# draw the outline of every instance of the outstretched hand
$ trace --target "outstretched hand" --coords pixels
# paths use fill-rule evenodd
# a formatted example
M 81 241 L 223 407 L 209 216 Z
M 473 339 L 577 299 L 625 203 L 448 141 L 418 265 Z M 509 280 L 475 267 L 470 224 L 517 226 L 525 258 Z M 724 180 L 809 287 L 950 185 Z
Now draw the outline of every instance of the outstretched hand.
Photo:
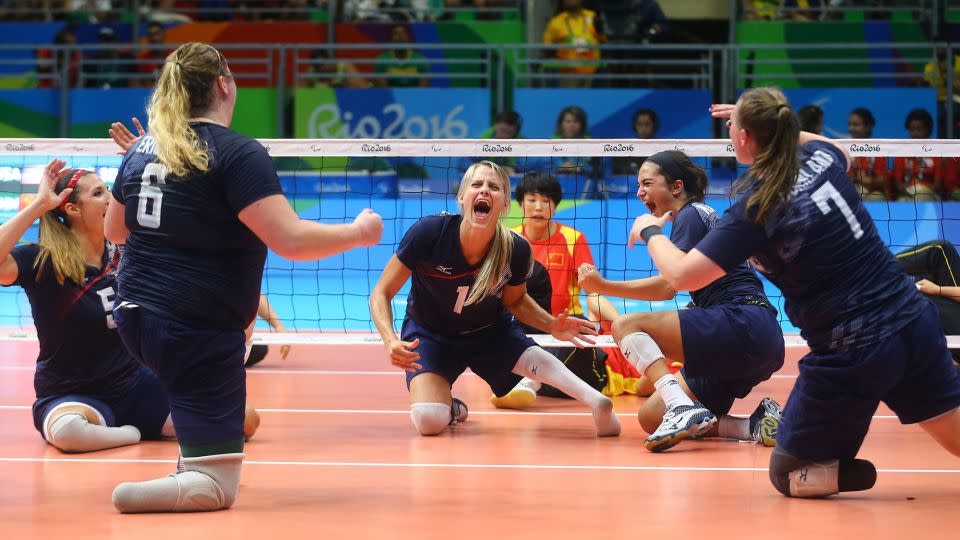
M 133 145 L 137 141 L 146 134 L 142 125 L 136 117 L 132 117 L 132 121 L 139 135 L 135 136 L 122 122 L 114 122 L 108 131 L 111 137 L 121 149 L 118 153 L 120 155 L 125 155 Z
M 658 217 L 651 214 L 645 214 L 637 217 L 631 229 L 628 241 L 628 247 L 632 249 L 635 242 L 643 241 L 641 233 L 647 226 L 656 226 L 663 227 L 667 222 L 672 220 L 673 212 L 665 212 L 662 216 Z
M 591 336 L 595 336 L 599 334 L 595 327 L 595 323 L 590 321 L 578 318 L 570 318 L 565 312 L 555 318 L 550 327 L 551 335 L 558 340 L 571 342 L 579 348 L 583 348 L 585 344 L 595 344 L 595 340 Z
M 379 244 L 383 230 L 383 224 L 381 216 L 369 208 L 366 208 L 356 217 L 353 223 L 357 228 L 359 245 L 363 247 L 369 247 Z
M 73 191 L 73 188 L 64 189 L 60 194 L 55 194 L 56 183 L 57 179 L 63 172 L 66 162 L 59 159 L 53 159 L 44 169 L 41 177 L 36 198 L 34 204 L 36 204 L 45 212 L 52 210 L 60 206 L 64 201 L 69 199 Z
M 736 107 L 736 105 L 730 104 L 712 104 L 709 109 L 711 116 L 715 118 L 728 119 L 730 118 Z

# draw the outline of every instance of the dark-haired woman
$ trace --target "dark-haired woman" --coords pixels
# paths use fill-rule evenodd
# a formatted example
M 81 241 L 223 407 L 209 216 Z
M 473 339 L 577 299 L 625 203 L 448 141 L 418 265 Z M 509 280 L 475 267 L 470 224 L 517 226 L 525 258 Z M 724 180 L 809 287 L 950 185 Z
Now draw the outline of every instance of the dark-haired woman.
M 738 161 L 751 166 L 734 187 L 738 197 L 715 227 L 689 253 L 681 250 L 662 234 L 663 216 L 643 215 L 636 219 L 630 238 L 645 241 L 654 263 L 675 290 L 697 290 L 731 273 L 748 259 L 785 294 L 785 311 L 811 348 L 799 365 L 800 374 L 786 404 L 768 471 L 773 485 L 786 496 L 817 497 L 873 487 L 877 471 L 869 461 L 855 459 L 880 401 L 886 403 L 904 423 L 918 423 L 952 454 L 960 456 L 960 377 L 953 365 L 935 308 L 924 298 L 883 243 L 848 174 L 849 157 L 844 148 L 826 138 L 801 131 L 795 114 L 781 91 L 769 87 L 746 91 L 735 105 L 713 105 L 712 116 L 728 119 L 731 139 Z
M 736 417 L 728 414 L 736 398 L 746 397 L 754 387 L 783 366 L 784 342 L 776 311 L 765 296 L 760 280 L 745 261 L 721 279 L 691 292 L 695 307 L 677 311 L 640 312 L 622 316 L 613 323 L 613 336 L 628 360 L 653 383 L 656 391 L 639 410 L 639 421 L 650 435 L 644 444 L 650 451 L 663 451 L 690 437 L 718 437 L 757 441 L 767 446 L 773 446 L 780 419 L 780 406 L 766 397 L 750 417 Z M 718 222 L 718 214 L 703 202 L 707 184 L 706 172 L 681 152 L 668 151 L 650 155 L 639 170 L 637 195 L 654 215 L 673 222 L 671 240 L 683 253 L 692 249 Z M 584 289 L 605 295 L 650 301 L 673 299 L 677 291 L 663 275 L 626 282 L 614 282 L 603 279 L 592 265 L 585 264 L 579 269 L 580 283 Z M 679 375 L 672 375 L 667 360 L 685 364 Z

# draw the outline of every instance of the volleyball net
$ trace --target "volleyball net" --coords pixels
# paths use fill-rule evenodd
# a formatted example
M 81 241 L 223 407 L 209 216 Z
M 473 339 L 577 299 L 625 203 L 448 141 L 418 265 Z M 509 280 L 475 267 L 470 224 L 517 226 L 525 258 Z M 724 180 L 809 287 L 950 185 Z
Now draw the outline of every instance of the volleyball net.
M 421 217 L 442 212 L 459 213 L 455 197 L 463 173 L 470 164 L 483 158 L 508 167 L 514 188 L 522 174 L 539 171 L 556 175 L 564 194 L 553 219 L 584 233 L 597 268 L 609 280 L 641 279 L 657 273 L 643 243 L 628 249 L 627 238 L 634 218 L 648 210 L 636 197 L 636 173 L 644 157 L 663 150 L 681 150 L 706 170 L 709 181 L 706 203 L 721 213 L 730 205 L 730 185 L 744 171 L 736 162 L 728 140 L 429 140 L 295 140 L 261 139 L 274 161 L 284 193 L 301 218 L 327 223 L 349 223 L 363 208 L 372 208 L 384 218 L 384 232 L 380 245 L 310 262 L 294 262 L 269 253 L 261 287 L 288 332 L 272 333 L 263 321 L 258 321 L 255 340 L 262 343 L 329 344 L 380 344 L 369 313 L 368 297 L 407 229 Z M 902 193 L 867 193 L 865 203 L 886 245 L 895 253 L 930 240 L 960 241 L 960 204 L 949 200 L 960 191 L 960 140 L 841 140 L 858 163 L 852 174 L 869 191 L 878 185 L 872 177 L 886 175 L 886 181 L 902 183 Z M 91 169 L 112 185 L 122 158 L 110 139 L 0 139 L 0 222 L 5 222 L 33 199 L 43 167 L 53 158 L 65 159 L 68 167 Z M 35 339 L 29 303 L 22 288 L 0 288 L 0 340 Z M 682 292 L 667 302 L 608 298 L 620 313 L 684 309 L 692 299 Z M 767 293 L 777 310 L 789 346 L 804 346 L 783 311 L 783 297 L 776 287 L 761 278 Z M 408 283 L 392 301 L 397 328 L 405 313 Z M 519 226 L 524 215 L 514 199 L 504 224 Z M 35 223 L 21 241 L 36 242 L 38 229 Z M 550 336 L 537 336 L 542 344 L 557 345 Z M 608 336 L 599 343 L 610 345 Z

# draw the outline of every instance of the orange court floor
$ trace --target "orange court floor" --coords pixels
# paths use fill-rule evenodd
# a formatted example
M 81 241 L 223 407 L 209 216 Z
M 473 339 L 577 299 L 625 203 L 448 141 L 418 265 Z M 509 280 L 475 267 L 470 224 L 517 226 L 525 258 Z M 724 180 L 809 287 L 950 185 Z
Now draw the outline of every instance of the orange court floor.
M 822 500 L 785 499 L 768 481 L 767 467 L 771 449 L 753 444 L 718 440 L 688 441 L 664 453 L 652 455 L 641 446 L 645 435 L 634 416 L 643 398 L 624 396 L 614 398 L 624 431 L 619 438 L 596 439 L 587 409 L 572 400 L 541 398 L 529 412 L 497 411 L 489 404 L 489 387 L 468 371 L 453 389 L 470 406 L 470 420 L 437 437 L 418 437 L 410 422 L 403 374 L 391 366 L 378 346 L 335 347 L 295 346 L 286 361 L 274 351 L 248 374 L 248 400 L 261 412 L 261 429 L 247 446 L 239 499 L 231 510 L 201 514 L 120 515 L 110 503 L 112 488 L 122 481 L 151 479 L 174 471 L 178 446 L 169 440 L 86 454 L 64 454 L 44 443 L 32 424 L 34 342 L 0 343 L 0 539 L 97 538 L 140 540 L 179 538 L 325 538 L 444 539 L 675 538 L 732 539 L 763 538 L 846 539 L 901 538 L 918 533 L 931 538 L 956 537 L 954 511 L 960 510 L 960 462 L 940 447 L 917 426 L 904 426 L 881 404 L 860 455 L 874 462 L 880 471 L 875 489 Z M 801 350 L 789 349 L 785 368 L 734 405 L 733 413 L 748 415 L 765 394 L 784 403 L 794 382 Z

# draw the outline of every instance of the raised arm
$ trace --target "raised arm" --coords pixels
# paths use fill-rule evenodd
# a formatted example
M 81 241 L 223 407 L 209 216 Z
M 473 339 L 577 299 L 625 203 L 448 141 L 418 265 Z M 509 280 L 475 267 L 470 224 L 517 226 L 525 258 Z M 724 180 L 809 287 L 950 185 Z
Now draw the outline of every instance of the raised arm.
M 579 285 L 585 290 L 595 293 L 623 298 L 648 301 L 673 299 L 676 295 L 676 291 L 663 277 L 659 275 L 641 279 L 626 281 L 613 281 L 603 278 L 595 266 L 588 264 L 582 264 L 578 270 Z
M 283 257 L 298 261 L 315 260 L 344 252 L 355 247 L 363 247 L 375 245 L 379 243 L 383 228 L 381 217 L 370 209 L 365 209 L 350 224 L 323 224 L 299 218 L 284 195 L 276 194 L 257 200 L 238 213 L 239 219 L 270 248 Z
M 676 247 L 662 232 L 662 227 L 670 217 L 669 213 L 658 218 L 650 214 L 641 215 L 635 221 L 629 237 L 628 244 L 631 248 L 636 241 L 645 241 L 651 256 L 663 279 L 676 291 L 688 291 L 700 289 L 722 277 L 726 272 L 718 265 L 695 248 L 689 252 L 685 252 Z
M 372 291 L 369 301 L 372 319 L 390 356 L 391 364 L 407 371 L 414 371 L 422 366 L 416 363 L 420 355 L 413 350 L 419 345 L 419 339 L 409 342 L 402 341 L 394 329 L 394 321 L 391 302 L 397 293 L 403 286 L 412 274 L 411 270 L 399 260 L 397 256 L 393 255 L 387 264 L 377 284 Z
M 38 189 L 37 197 L 26 207 L 18 212 L 15 216 L 0 226 L 0 284 L 9 285 L 15 282 L 19 273 L 18 266 L 11 253 L 19 240 L 32 224 L 46 212 L 58 207 L 63 201 L 70 197 L 73 189 L 66 189 L 58 195 L 54 192 L 56 179 L 66 164 L 63 160 L 54 159 L 44 169 Z

